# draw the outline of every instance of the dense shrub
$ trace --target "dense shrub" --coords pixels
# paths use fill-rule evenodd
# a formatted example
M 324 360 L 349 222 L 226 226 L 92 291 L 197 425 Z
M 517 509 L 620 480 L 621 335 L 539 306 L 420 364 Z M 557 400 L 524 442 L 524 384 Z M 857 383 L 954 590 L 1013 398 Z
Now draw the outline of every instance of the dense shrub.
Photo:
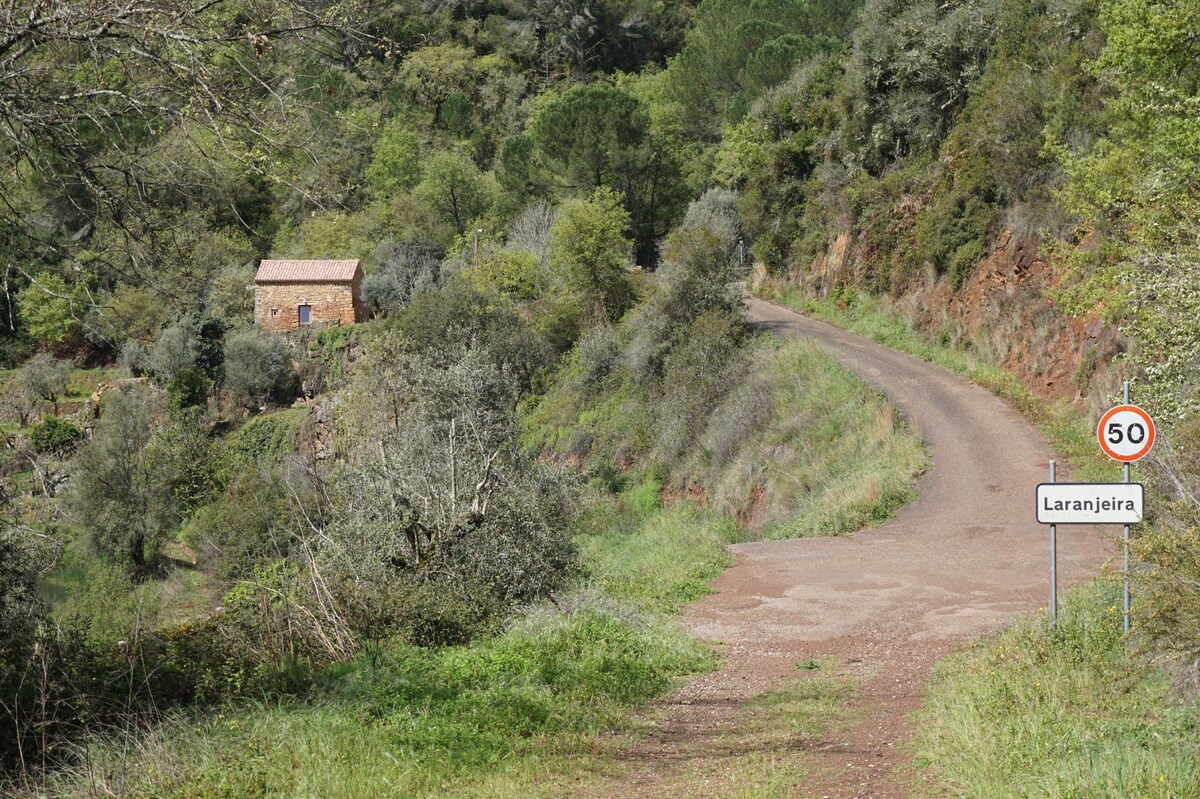
M 83 431 L 72 423 L 55 416 L 50 416 L 37 425 L 31 433 L 30 437 L 33 450 L 38 453 L 60 455 L 65 453 L 72 449 L 83 436 Z
M 244 405 L 260 405 L 269 401 L 280 402 L 289 401 L 295 393 L 297 382 L 291 364 L 291 358 L 282 341 L 277 338 L 265 338 L 250 332 L 243 332 L 230 337 L 224 347 L 224 389 L 234 401 Z
M 591 329 L 580 338 L 577 345 L 578 371 L 573 383 L 572 389 L 581 396 L 586 396 L 599 388 L 602 383 L 620 364 L 620 342 L 613 328 L 603 326 Z
M 546 345 L 534 332 L 512 304 L 476 290 L 465 281 L 457 280 L 437 291 L 420 295 L 397 317 L 394 330 L 400 334 L 400 339 L 385 343 L 382 339 L 393 339 L 393 332 L 382 330 L 378 344 L 385 348 L 401 347 L 405 351 L 430 357 L 436 364 L 447 365 L 457 359 L 465 348 L 472 347 L 484 352 L 493 363 L 510 371 L 524 388 L 532 385 L 533 378 L 548 362 Z
M 404 241 L 388 238 L 380 242 L 376 249 L 375 257 L 378 267 L 364 278 L 362 290 L 364 301 L 375 315 L 384 316 L 397 312 L 409 303 L 415 295 L 434 290 L 443 283 L 442 262 L 446 254 L 442 245 L 423 239 Z
M 233 461 L 241 461 L 248 465 L 268 466 L 281 464 L 285 458 L 295 452 L 298 444 L 298 431 L 308 410 L 299 408 L 275 412 L 250 419 L 229 438 L 226 447 L 226 456 Z
M 64 360 L 60 360 L 47 353 L 40 353 L 19 370 L 18 376 L 26 417 L 39 401 L 50 402 L 56 414 L 59 397 L 67 393 L 70 363 Z
M 745 374 L 749 364 L 742 346 L 746 333 L 745 323 L 741 316 L 717 309 L 706 312 L 690 325 L 679 344 L 668 356 L 664 381 L 664 393 L 659 412 L 659 439 L 656 451 L 661 462 L 674 463 L 682 452 L 692 449 L 707 426 L 708 418 L 728 392 L 733 389 Z
M 179 370 L 166 386 L 168 408 L 175 412 L 185 409 L 205 405 L 209 388 L 209 381 L 201 370 L 193 366 L 189 366 Z

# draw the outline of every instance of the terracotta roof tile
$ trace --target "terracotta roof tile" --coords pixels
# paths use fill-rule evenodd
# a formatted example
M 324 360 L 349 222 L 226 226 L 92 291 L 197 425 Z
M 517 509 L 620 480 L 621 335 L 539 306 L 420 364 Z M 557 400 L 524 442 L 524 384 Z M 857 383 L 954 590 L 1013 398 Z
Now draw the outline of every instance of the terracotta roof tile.
M 272 282 L 350 282 L 359 270 L 359 260 L 262 260 L 258 268 L 255 278 L 255 283 Z

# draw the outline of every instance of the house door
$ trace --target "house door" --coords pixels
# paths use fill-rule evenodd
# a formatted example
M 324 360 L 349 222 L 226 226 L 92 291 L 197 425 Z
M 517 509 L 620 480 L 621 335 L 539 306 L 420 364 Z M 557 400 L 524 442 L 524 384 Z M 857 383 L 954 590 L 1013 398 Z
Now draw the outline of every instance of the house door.
M 311 305 L 301 305 L 298 307 L 299 319 L 299 324 L 305 325 L 311 323 Z

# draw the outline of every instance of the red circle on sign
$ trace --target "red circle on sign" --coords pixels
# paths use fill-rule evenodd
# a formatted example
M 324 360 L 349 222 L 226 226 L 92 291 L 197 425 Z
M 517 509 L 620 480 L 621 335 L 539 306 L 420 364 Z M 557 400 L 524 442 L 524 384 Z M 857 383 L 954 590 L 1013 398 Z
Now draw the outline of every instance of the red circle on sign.
M 1128 463 L 1139 460 L 1149 452 L 1155 440 L 1156 433 L 1154 424 L 1148 413 L 1139 407 L 1132 405 L 1119 405 L 1106 412 L 1101 419 L 1097 429 L 1097 435 L 1102 451 L 1110 457 L 1118 461 Z

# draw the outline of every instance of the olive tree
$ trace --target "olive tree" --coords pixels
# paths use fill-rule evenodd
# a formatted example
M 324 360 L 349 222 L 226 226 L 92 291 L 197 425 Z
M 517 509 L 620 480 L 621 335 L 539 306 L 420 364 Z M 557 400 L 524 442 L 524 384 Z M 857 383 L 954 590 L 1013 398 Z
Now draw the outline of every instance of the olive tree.
M 148 562 L 170 527 L 166 504 L 161 491 L 161 477 L 154 469 L 150 453 L 158 407 L 151 391 L 124 388 L 105 396 L 101 418 L 96 424 L 91 438 L 77 456 L 69 506 L 92 547 L 99 553 L 127 566 L 136 574 L 145 574 Z
M 51 403 L 57 416 L 59 398 L 68 392 L 68 373 L 71 364 L 67 361 L 57 359 L 47 353 L 41 353 L 20 369 L 19 376 L 23 403 L 22 424 L 26 424 L 29 415 L 40 400 Z

